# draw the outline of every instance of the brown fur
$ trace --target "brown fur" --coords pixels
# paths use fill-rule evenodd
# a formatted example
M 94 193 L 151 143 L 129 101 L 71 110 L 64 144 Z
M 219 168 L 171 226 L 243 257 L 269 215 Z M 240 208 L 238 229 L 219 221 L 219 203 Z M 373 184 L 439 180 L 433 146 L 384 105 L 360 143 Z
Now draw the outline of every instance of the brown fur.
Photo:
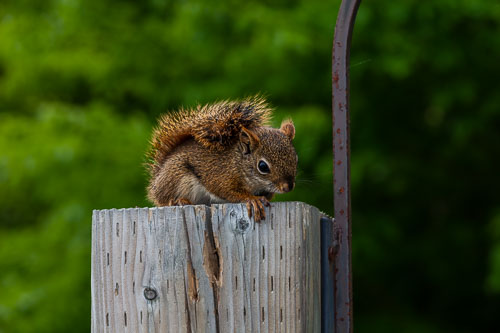
M 292 142 L 295 132 L 292 121 L 284 121 L 280 130 L 265 126 L 270 116 L 270 109 L 262 98 L 250 98 L 239 102 L 225 102 L 199 107 L 195 111 L 183 110 L 172 115 L 163 116 L 158 127 L 153 134 L 150 170 L 151 177 L 148 192 L 148 198 L 158 206 L 181 204 L 206 204 L 228 202 L 246 202 L 249 210 L 249 215 L 254 214 L 257 221 L 264 217 L 264 207 L 276 192 L 287 192 L 293 189 L 297 162 L 297 157 Z M 264 159 L 270 168 L 270 173 L 262 174 L 258 169 L 258 162 Z

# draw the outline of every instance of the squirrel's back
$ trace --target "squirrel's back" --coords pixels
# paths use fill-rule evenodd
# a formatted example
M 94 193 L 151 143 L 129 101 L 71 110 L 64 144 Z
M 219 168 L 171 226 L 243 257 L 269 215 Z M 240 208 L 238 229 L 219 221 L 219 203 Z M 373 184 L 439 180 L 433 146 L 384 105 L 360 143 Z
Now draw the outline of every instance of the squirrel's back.
M 152 136 L 152 147 L 149 153 L 149 170 L 152 177 L 156 176 L 164 163 L 173 150 L 187 140 L 194 139 L 207 149 L 216 150 L 222 150 L 234 144 L 238 140 L 242 127 L 251 130 L 257 127 L 267 126 L 271 115 L 271 109 L 262 97 L 256 96 L 237 101 L 224 101 L 203 106 L 198 106 L 194 109 L 183 109 L 179 111 L 165 114 L 161 116 Z

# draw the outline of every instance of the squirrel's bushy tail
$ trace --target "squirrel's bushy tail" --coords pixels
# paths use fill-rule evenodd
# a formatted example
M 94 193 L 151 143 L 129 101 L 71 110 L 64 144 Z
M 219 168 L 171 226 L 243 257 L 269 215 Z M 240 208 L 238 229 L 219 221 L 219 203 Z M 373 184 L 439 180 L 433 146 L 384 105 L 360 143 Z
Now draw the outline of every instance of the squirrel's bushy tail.
M 180 144 L 191 137 L 190 127 L 189 123 L 191 114 L 191 110 L 180 110 L 180 111 L 168 113 L 163 115 L 159 118 L 157 127 L 153 131 L 151 142 L 151 148 L 148 154 L 148 161 L 147 165 L 151 176 L 156 176 L 171 151 Z
M 151 150 L 148 156 L 150 173 L 153 177 L 158 173 L 169 154 L 179 145 L 190 138 L 194 138 L 198 142 L 208 149 L 220 150 L 232 145 L 238 140 L 242 127 L 249 129 L 268 125 L 271 115 L 271 109 L 263 97 L 255 96 L 239 101 L 224 101 L 203 106 L 199 106 L 192 110 L 183 109 L 177 112 L 165 114 L 159 119 L 158 125 L 153 133 Z

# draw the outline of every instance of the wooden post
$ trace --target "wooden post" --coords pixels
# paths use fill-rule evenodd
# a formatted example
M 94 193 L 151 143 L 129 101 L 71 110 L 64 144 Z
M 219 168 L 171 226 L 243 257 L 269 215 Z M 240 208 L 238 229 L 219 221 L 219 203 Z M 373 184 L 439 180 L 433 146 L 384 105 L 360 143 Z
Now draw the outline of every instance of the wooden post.
M 92 240 L 92 332 L 321 332 L 320 236 L 320 212 L 316 208 L 300 202 L 273 203 L 266 211 L 267 218 L 259 224 L 248 218 L 245 204 L 151 208 L 119 209 L 93 211 Z

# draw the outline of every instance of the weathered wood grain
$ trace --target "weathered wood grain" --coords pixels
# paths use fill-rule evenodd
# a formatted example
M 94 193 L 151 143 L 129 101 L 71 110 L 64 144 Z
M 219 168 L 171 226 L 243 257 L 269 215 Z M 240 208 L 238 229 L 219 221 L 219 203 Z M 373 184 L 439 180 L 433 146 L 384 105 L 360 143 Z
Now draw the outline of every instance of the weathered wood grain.
M 92 332 L 320 332 L 320 212 L 315 208 L 300 202 L 275 203 L 266 211 L 267 219 L 259 224 L 248 218 L 245 205 L 239 204 L 151 208 L 121 209 L 94 211 L 92 231 Z

